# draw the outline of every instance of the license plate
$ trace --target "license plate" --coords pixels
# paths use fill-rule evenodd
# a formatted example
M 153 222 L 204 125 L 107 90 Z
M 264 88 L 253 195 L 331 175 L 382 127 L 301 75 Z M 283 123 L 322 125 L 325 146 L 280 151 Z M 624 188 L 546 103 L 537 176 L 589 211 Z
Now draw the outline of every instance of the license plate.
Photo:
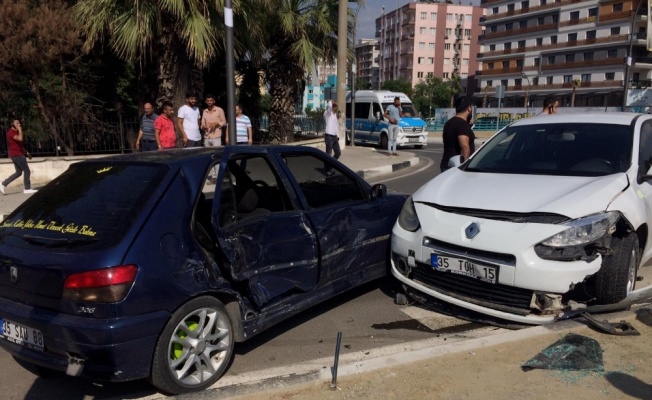
M 420 142 L 420 138 L 408 138 L 408 140 L 410 143 L 417 142 L 417 143 Z
M 481 264 L 464 259 L 439 255 L 433 253 L 431 256 L 431 265 L 435 270 L 444 271 L 449 271 L 452 273 L 475 278 L 490 283 L 495 284 L 497 281 L 498 271 L 498 267 Z
M 35 329 L 3 319 L 0 319 L 0 338 L 16 344 L 24 346 L 34 350 L 43 351 L 43 335 L 39 330 Z

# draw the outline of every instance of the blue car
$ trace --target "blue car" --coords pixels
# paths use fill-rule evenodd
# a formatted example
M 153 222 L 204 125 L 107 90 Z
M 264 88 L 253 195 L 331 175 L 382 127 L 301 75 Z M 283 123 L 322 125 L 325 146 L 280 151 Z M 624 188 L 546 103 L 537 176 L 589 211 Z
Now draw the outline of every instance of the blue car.
M 0 223 L 0 345 L 24 366 L 43 371 L 58 370 L 70 375 L 113 381 L 147 378 L 161 391 L 174 394 L 204 389 L 217 381 L 229 365 L 235 343 L 245 341 L 268 328 L 320 302 L 387 274 L 390 232 L 405 200 L 403 195 L 387 193 L 385 185 L 370 186 L 350 169 L 317 149 L 288 146 L 229 146 L 217 149 L 185 149 L 117 156 L 77 163 L 40 190 Z

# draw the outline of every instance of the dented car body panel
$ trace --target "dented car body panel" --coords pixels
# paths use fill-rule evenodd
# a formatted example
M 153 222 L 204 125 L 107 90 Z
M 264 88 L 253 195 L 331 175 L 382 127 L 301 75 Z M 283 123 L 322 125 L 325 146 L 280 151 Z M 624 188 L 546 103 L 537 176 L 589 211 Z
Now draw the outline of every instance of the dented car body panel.
M 189 149 L 115 156 L 76 164 L 29 199 L 7 217 L 0 228 L 0 319 L 39 331 L 43 336 L 42 347 L 0 338 L 0 346 L 16 357 L 36 365 L 66 372 L 72 358 L 84 361 L 82 376 L 104 380 L 125 381 L 149 376 L 154 348 L 164 326 L 175 311 L 196 296 L 213 296 L 224 304 L 234 328 L 234 340 L 243 341 L 309 307 L 383 275 L 388 270 L 389 234 L 406 196 L 394 194 L 373 198 L 370 185 L 342 164 L 316 149 L 288 146 L 229 146 L 217 149 Z M 137 271 L 123 298 L 115 302 L 63 297 L 68 277 L 118 266 L 134 266 Z M 209 184 L 206 179 L 217 171 L 217 184 Z
M 525 324 L 548 323 L 575 313 L 572 304 L 599 304 L 620 303 L 633 293 L 637 268 L 652 257 L 648 224 L 652 217 L 652 187 L 649 176 L 652 157 L 652 117 L 645 115 L 622 113 L 605 113 L 530 118 L 518 122 L 500 131 L 459 168 L 453 168 L 431 181 L 415 192 L 403 210 L 409 210 L 402 226 L 400 217 L 392 233 L 392 274 L 410 289 L 447 303 L 494 318 Z M 434 262 L 456 264 L 458 270 Z M 616 254 L 627 249 L 619 264 Z M 626 279 L 627 285 L 614 283 Z

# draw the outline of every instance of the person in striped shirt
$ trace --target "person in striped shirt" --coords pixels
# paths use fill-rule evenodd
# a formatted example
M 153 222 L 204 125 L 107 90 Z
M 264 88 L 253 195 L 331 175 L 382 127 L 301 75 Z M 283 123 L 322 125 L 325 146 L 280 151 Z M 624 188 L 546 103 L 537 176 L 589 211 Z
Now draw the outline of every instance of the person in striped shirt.
M 251 145 L 253 142 L 252 125 L 250 120 L 247 116 L 242 113 L 242 108 L 240 104 L 236 104 L 235 108 L 236 114 L 236 135 L 237 145 Z M 227 135 L 226 142 L 229 145 L 228 137 Z

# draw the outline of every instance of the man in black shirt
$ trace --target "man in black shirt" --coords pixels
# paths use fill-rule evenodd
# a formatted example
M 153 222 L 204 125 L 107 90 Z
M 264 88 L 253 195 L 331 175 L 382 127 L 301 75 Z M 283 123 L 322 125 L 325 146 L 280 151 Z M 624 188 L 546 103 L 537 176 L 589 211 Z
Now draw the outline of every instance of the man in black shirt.
M 449 169 L 448 164 L 450 158 L 457 155 L 461 155 L 463 161 L 469 158 L 475 149 L 474 142 L 475 136 L 469 122 L 473 111 L 473 104 L 471 100 L 464 95 L 455 101 L 456 115 L 447 121 L 443 129 L 443 141 L 444 151 L 440 167 L 441 171 L 443 172 Z

